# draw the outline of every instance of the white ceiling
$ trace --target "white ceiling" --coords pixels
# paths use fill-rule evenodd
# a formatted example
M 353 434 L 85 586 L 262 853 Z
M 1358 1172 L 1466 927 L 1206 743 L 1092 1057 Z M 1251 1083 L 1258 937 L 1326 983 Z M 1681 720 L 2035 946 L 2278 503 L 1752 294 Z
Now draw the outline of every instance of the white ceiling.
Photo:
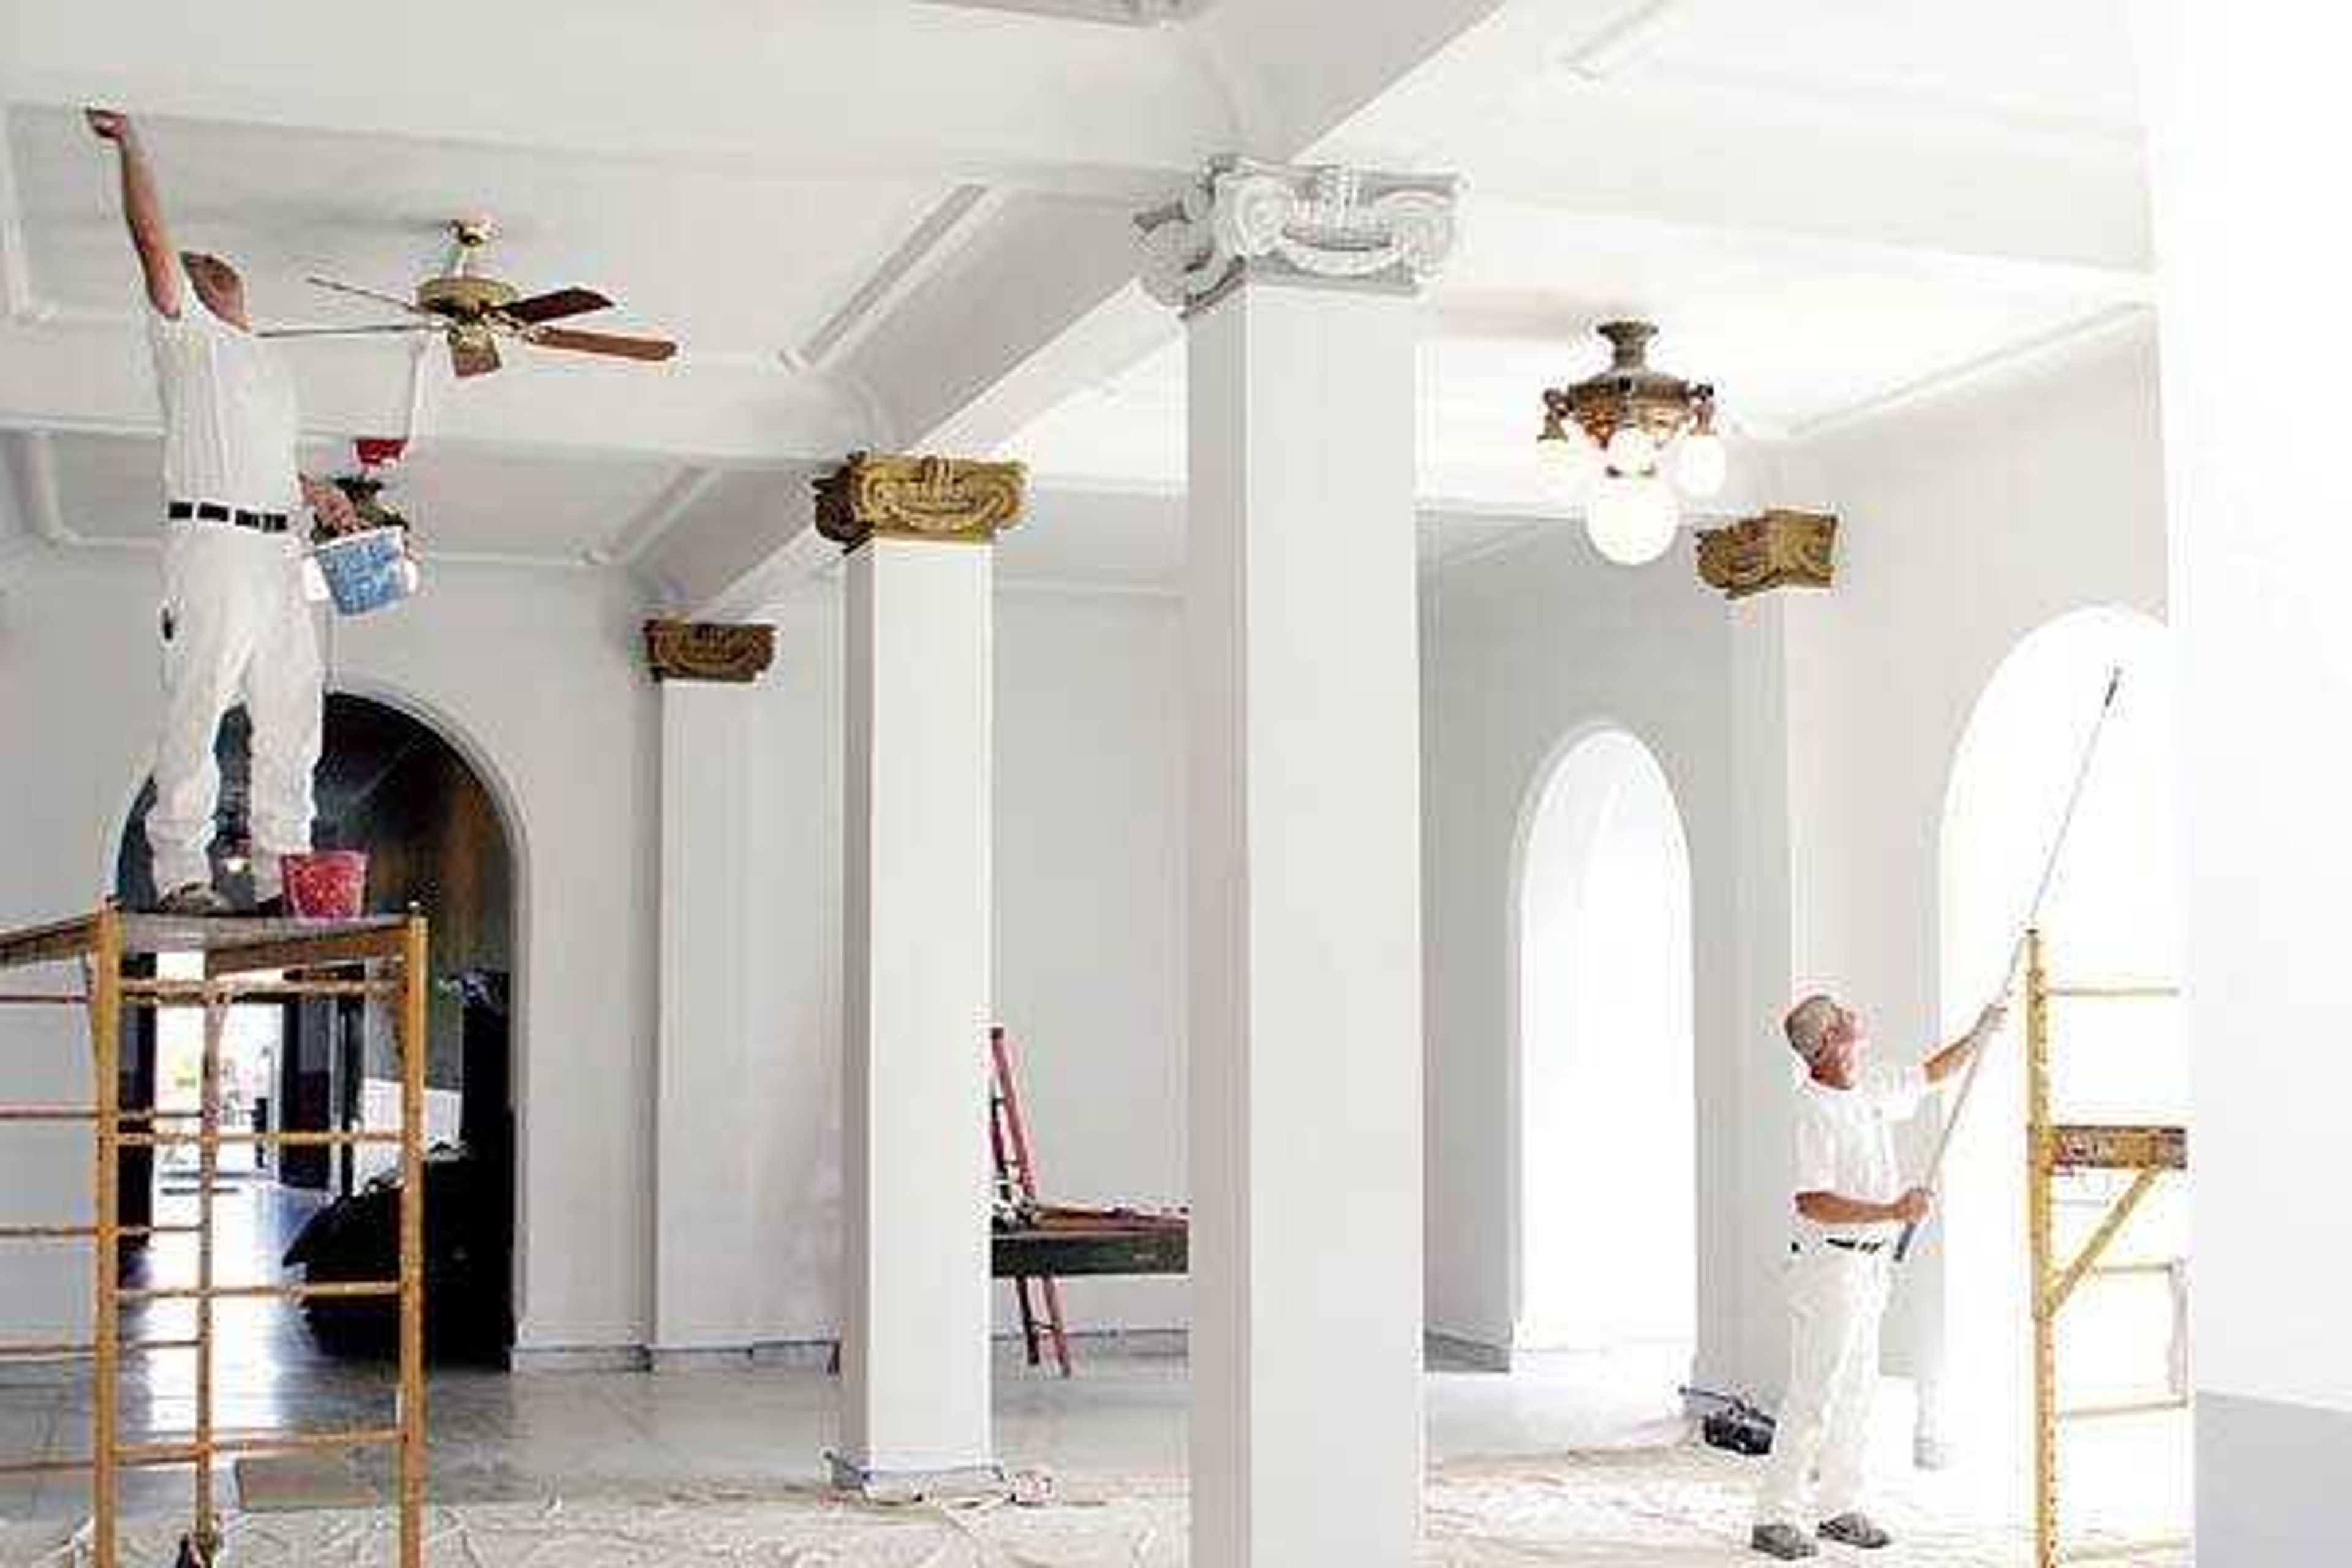
M 1559 0 L 1514 0 L 1485 28 L 1484 99 L 1465 97 L 1461 83 L 1401 91 L 1356 117 L 1338 140 L 1349 155 L 1459 171 L 1467 182 L 1459 249 L 1427 299 L 1420 368 L 1423 498 L 1513 507 L 1543 505 L 1531 453 L 1541 389 L 1592 373 L 1607 357 L 1591 326 L 1618 315 L 1658 322 L 1654 363 L 1715 384 L 1731 427 L 1758 441 L 1785 440 L 2110 321 L 2148 300 L 2134 72 L 2121 0 L 1997 0 L 1959 8 L 1936 0 L 1653 0 L 1606 6 Z M 1184 467 L 1184 362 L 1173 329 L 1160 348 L 1028 421 L 1002 444 L 1044 475 L 1097 483 L 1181 484 Z M 2015 178 L 2020 161 L 2063 174 L 2042 189 Z M 1885 233 L 1861 232 L 1838 198 L 1855 198 Z M 1969 208 L 1993 183 L 2017 198 Z
M 1785 439 L 1937 378 L 2106 318 L 2116 303 L 2106 294 L 1992 279 L 1960 288 L 1931 268 L 1795 247 L 1696 247 L 1640 225 L 1566 217 L 1514 204 L 1471 203 L 1460 255 L 1431 295 L 1420 357 L 1422 489 L 1424 498 L 1511 505 L 1539 504 L 1530 443 L 1539 424 L 1539 390 L 1594 374 L 1608 358 L 1591 324 L 1626 313 L 1659 321 L 1654 363 L 1715 384 L 1730 428 L 1761 440 Z M 1185 468 L 1185 376 L 1181 338 L 1174 337 L 1134 365 L 1048 410 L 1001 447 L 1050 479 L 1181 486 Z
M 1628 17 L 1656 18 L 1646 29 L 1610 42 L 1623 58 L 1603 52 L 1601 59 L 1645 89 L 1759 93 L 1806 100 L 1822 108 L 1910 116 L 1945 114 L 2036 128 L 2127 136 L 2140 122 L 2138 82 L 2129 50 L 2126 0 L 1832 0 L 1794 5 L 1779 0 L 1690 0 L 1678 5 L 1628 7 Z
M 497 228 L 482 268 L 530 292 L 576 282 L 599 289 L 620 305 L 583 326 L 660 331 L 678 339 L 687 356 L 773 358 L 807 342 L 887 254 L 949 193 L 947 183 L 870 176 L 853 180 L 726 172 L 389 137 L 165 119 L 144 127 L 165 192 L 175 242 L 224 255 L 245 271 L 257 324 L 339 323 L 391 320 L 388 310 L 308 288 L 301 279 L 317 273 L 401 295 L 445 268 L 450 219 L 487 214 Z M 36 300 L 79 311 L 135 314 L 140 295 L 111 180 L 78 112 L 19 106 L 6 117 L 30 286 Z
M 1302 32 L 1312 0 L 804 0 L 755 9 L 698 0 L 662 9 L 418 0 L 367 24 L 243 0 L 129 20 L 66 0 L 18 0 L 0 16 L 0 428 L 56 432 L 18 510 L 36 532 L 136 539 L 153 514 L 152 405 L 110 168 L 70 105 L 104 95 L 143 110 L 179 239 L 241 262 L 266 321 L 381 321 L 377 310 L 305 289 L 310 270 L 404 293 L 441 261 L 447 218 L 487 212 L 499 227 L 488 268 L 527 289 L 581 282 L 622 304 L 581 324 L 677 335 L 680 361 L 654 370 L 538 355 L 479 384 L 428 377 L 419 438 L 399 483 L 431 546 L 445 554 L 635 566 L 654 591 L 695 594 L 772 565 L 807 521 L 806 474 L 855 446 L 922 443 L 945 417 L 961 450 L 998 448 L 1032 463 L 1038 505 L 1003 549 L 1007 580 L 1163 588 L 1178 572 L 1185 388 L 1178 326 L 1118 286 L 1134 206 L 1221 146 L 1461 172 L 1469 183 L 1461 251 L 1424 306 L 1420 455 L 1427 559 L 1507 540 L 1541 509 L 1528 453 L 1538 392 L 1597 366 L 1592 323 L 1622 313 L 1656 320 L 1662 365 L 1711 382 L 1765 474 L 1764 448 L 2144 308 L 2149 292 L 2135 79 L 2118 0 L 1360 0 Z M 396 428 L 408 405 L 405 353 L 383 341 L 296 349 L 308 426 L 320 438 Z M 509 57 L 562 14 L 564 68 L 468 79 L 435 68 L 452 27 Z

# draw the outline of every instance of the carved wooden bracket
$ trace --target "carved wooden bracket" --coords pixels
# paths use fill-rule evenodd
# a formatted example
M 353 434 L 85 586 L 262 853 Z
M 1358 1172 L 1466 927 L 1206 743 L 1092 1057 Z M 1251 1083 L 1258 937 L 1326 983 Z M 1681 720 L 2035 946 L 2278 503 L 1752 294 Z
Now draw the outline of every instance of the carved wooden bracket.
M 1832 586 L 1837 520 L 1831 514 L 1775 509 L 1725 527 L 1697 531 L 1697 569 L 1703 581 L 1732 600 L 1785 586 L 1824 588 Z
M 644 628 L 648 666 L 656 681 L 684 680 L 748 684 L 755 681 L 772 664 L 775 642 L 775 627 L 762 624 L 710 623 L 657 619 L 646 622 Z
M 1026 474 L 1023 464 L 906 455 L 856 453 L 839 468 L 815 480 L 815 521 L 820 533 L 851 550 L 874 536 L 988 543 L 1020 519 Z

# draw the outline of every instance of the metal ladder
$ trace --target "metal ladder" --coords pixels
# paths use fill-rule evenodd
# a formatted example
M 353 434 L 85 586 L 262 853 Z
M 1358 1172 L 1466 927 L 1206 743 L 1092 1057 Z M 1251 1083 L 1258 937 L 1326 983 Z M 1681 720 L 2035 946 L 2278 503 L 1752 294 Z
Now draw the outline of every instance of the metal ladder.
M 1003 1026 L 992 1026 L 988 1033 L 991 1058 L 990 1126 L 998 1204 L 1016 1215 L 1024 1215 L 1034 1212 L 1038 1195 L 1033 1156 L 1017 1091 L 1009 1038 Z M 1043 1351 L 1049 1347 L 1062 1377 L 1073 1374 L 1059 1281 L 1050 1277 L 1019 1276 L 1013 1280 L 1022 1324 L 1027 1365 L 1041 1366 Z

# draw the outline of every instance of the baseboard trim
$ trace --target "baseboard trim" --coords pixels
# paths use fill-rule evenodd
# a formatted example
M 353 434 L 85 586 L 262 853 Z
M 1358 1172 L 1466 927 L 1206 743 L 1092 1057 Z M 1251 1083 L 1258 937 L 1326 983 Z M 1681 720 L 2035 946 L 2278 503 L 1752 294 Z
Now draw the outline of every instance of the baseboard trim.
M 641 1372 L 648 1369 L 652 1358 L 647 1349 L 640 1345 L 572 1346 L 515 1347 L 510 1356 L 510 1369 L 516 1373 L 565 1373 Z
M 1003 1466 L 991 1461 L 944 1468 L 895 1470 L 867 1468 L 830 1450 L 825 1455 L 832 1486 L 838 1490 L 877 1504 L 905 1504 L 1003 1495 L 1010 1483 Z
M 1507 1374 L 1513 1370 L 1514 1357 L 1510 1348 L 1449 1333 L 1425 1330 L 1423 1336 L 1424 1365 L 1433 1370 L 1464 1371 Z
M 679 1347 L 604 1345 L 518 1347 L 511 1354 L 511 1369 L 517 1373 L 622 1372 L 688 1373 L 748 1365 L 837 1373 L 839 1348 L 836 1339 L 757 1341 L 744 1344 Z M 1185 1360 L 1189 1352 L 1189 1332 L 1181 1327 L 1073 1330 L 1068 1336 L 1075 1356 L 1091 1352 L 1137 1360 Z M 992 1334 L 992 1353 L 1019 1355 L 1024 1344 L 1018 1331 Z

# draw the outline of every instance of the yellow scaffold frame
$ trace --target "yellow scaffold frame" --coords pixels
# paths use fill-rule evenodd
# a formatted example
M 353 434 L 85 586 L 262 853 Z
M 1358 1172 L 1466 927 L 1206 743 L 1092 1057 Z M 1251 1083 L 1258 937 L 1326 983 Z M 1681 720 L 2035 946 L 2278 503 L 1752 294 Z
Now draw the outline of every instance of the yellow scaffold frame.
M 2034 1524 L 2036 1568 L 2129 1556 L 2186 1546 L 2179 1539 L 2107 1542 L 2069 1550 L 2062 1541 L 2058 1492 L 2058 1442 L 2063 1423 L 2143 1415 L 2189 1408 L 2185 1390 L 2163 1399 L 2062 1408 L 2058 1405 L 2057 1324 L 2059 1313 L 2084 1280 L 2172 1268 L 2170 1264 L 2102 1264 L 2106 1250 L 2160 1179 L 2187 1170 L 2187 1134 L 2184 1126 L 2061 1123 L 2053 1120 L 2051 1002 L 2059 1000 L 2146 999 L 2178 997 L 2178 987 L 2154 984 L 2054 984 L 2048 973 L 2042 932 L 2029 931 L 2026 975 L 2027 1180 L 2034 1379 Z M 2061 1264 L 2055 1256 L 2053 1201 L 2054 1180 L 2061 1172 L 2095 1169 L 2136 1173 L 2073 1258 Z
M 424 1149 L 428 941 L 425 919 L 416 914 L 344 921 L 194 920 L 123 912 L 110 905 L 75 920 L 0 934 L 0 971 L 75 965 L 79 989 L 0 992 L 0 1005 L 71 1007 L 88 1012 L 94 1095 L 89 1105 L 0 1105 L 0 1123 L 88 1124 L 93 1129 L 92 1210 L 86 1224 L 0 1225 L 0 1242 L 82 1242 L 92 1251 L 92 1323 L 86 1342 L 0 1343 L 0 1361 L 86 1361 L 92 1366 L 91 1446 L 87 1458 L 0 1462 L 0 1476 L 53 1471 L 89 1472 L 91 1481 L 90 1568 L 118 1568 L 118 1476 L 124 1468 L 189 1466 L 194 1469 L 191 1542 L 200 1561 L 210 1562 L 220 1537 L 212 1489 L 216 1458 L 383 1445 L 397 1450 L 399 1565 L 422 1568 L 426 1451 L 424 1350 Z M 217 1282 L 213 1275 L 214 1202 L 219 1148 L 249 1143 L 286 1146 L 396 1145 L 401 1163 L 396 1279 L 290 1285 Z M 329 1431 L 218 1431 L 213 1415 L 214 1302 L 226 1299 L 308 1300 L 332 1296 L 396 1298 L 400 1315 L 396 1418 L 389 1426 Z M 394 1130 L 251 1132 L 221 1127 L 220 1058 L 226 1011 L 240 1001 L 322 995 L 356 996 L 392 1006 L 401 1066 L 401 1126 Z M 201 1110 L 185 1113 L 121 1107 L 121 1029 L 126 1007 L 201 1007 L 205 1017 Z M 199 1152 L 198 1220 L 194 1226 L 134 1227 L 119 1223 L 119 1156 L 123 1148 L 193 1146 Z M 121 1439 L 119 1404 L 122 1357 L 177 1352 L 195 1356 L 193 1429 L 127 1444 Z M 195 1237 L 198 1282 L 188 1288 L 124 1288 L 118 1274 L 121 1242 L 165 1232 Z M 169 1298 L 195 1303 L 192 1337 L 124 1339 L 120 1327 L 124 1304 Z M 189 950 L 205 954 L 205 979 L 163 981 L 124 973 L 126 957 Z M 354 965 L 364 978 L 341 978 Z

